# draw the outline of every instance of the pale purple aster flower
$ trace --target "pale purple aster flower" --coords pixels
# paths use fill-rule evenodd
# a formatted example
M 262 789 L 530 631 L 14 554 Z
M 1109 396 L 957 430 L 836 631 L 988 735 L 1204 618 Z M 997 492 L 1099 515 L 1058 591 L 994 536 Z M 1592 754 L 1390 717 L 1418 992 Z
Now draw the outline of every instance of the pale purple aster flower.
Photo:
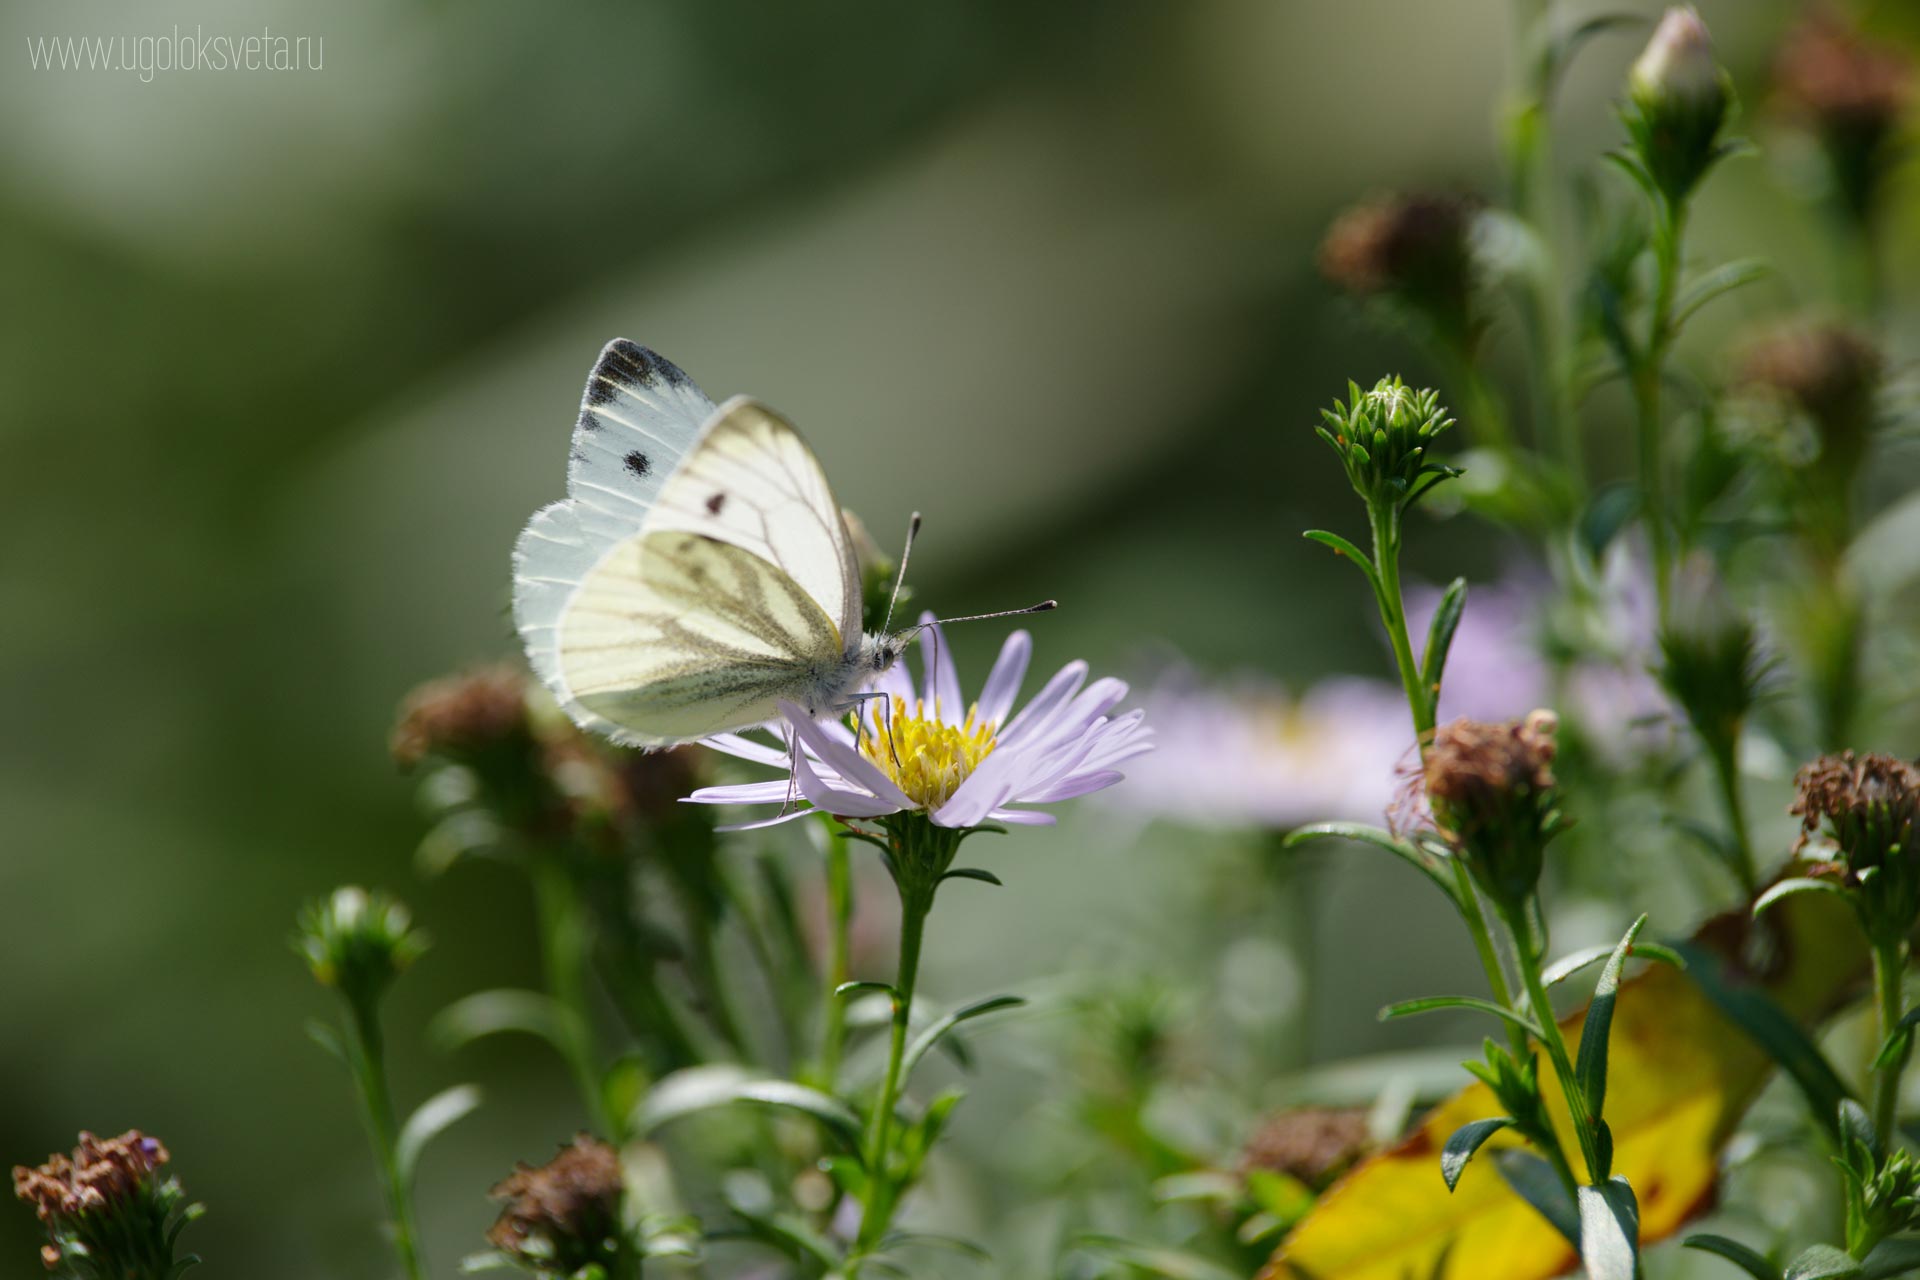
M 788 777 L 763 782 L 702 788 L 687 799 L 704 804 L 783 804 L 782 813 L 735 829 L 773 825 L 819 810 L 844 818 L 879 818 L 900 812 L 921 811 L 938 827 L 967 828 L 989 823 L 1044 825 L 1056 821 L 1051 813 L 1025 807 L 1062 801 L 1103 789 L 1123 778 L 1115 766 L 1152 749 L 1142 710 L 1110 715 L 1129 687 L 1110 677 L 1087 683 L 1088 665 L 1078 660 L 1061 669 L 1022 709 L 1014 710 L 1031 656 L 1031 637 L 1023 630 L 1009 635 L 976 702 L 965 701 L 945 637 L 930 615 L 923 615 L 922 681 L 916 689 L 903 661 L 879 677 L 854 727 L 837 720 L 815 720 L 797 705 L 782 704 L 783 719 L 767 726 L 778 746 L 727 733 L 709 739 L 707 745 L 740 758 L 788 770 Z
M 1249 675 L 1219 685 L 1207 685 L 1182 668 L 1165 674 L 1143 701 L 1155 727 L 1155 753 L 1130 771 L 1129 784 L 1115 804 L 1134 813 L 1206 827 L 1289 829 L 1306 822 L 1333 819 L 1379 822 L 1395 797 L 1398 768 L 1415 747 L 1407 699 L 1398 687 L 1375 679 L 1343 678 L 1327 679 L 1299 697 L 1267 678 Z

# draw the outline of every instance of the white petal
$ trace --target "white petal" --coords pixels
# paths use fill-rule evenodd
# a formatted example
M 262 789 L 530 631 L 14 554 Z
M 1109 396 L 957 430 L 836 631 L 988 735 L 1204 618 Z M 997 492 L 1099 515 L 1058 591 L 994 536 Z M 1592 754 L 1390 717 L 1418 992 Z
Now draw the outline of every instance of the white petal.
M 714 829 L 719 832 L 728 833 L 760 829 L 792 821 L 818 811 L 810 807 L 802 806 L 789 811 L 778 814 L 772 817 L 744 823 L 719 826 Z
M 1030 633 L 1024 630 L 1017 630 L 1008 637 L 985 683 L 978 703 L 982 719 L 988 724 L 997 724 L 1004 720 L 1012 709 L 1029 665 L 1032 649 Z
M 788 761 L 788 754 L 784 749 L 762 744 L 735 734 L 721 734 L 702 740 L 704 745 L 738 758 L 784 768 Z
M 795 776 L 800 791 L 815 807 L 837 815 L 851 817 L 873 817 L 898 811 L 901 806 L 892 804 L 866 793 L 835 788 L 823 781 L 808 759 L 803 758 L 797 762 Z
M 921 697 L 929 711 L 937 707 L 941 718 L 955 724 L 964 719 L 966 711 L 951 650 L 942 629 L 935 621 L 932 612 L 923 612 L 920 622 L 929 624 L 920 637 L 923 672 L 923 686 Z
M 1076 660 L 1060 670 L 1026 706 L 996 735 L 1002 747 L 1016 741 L 1022 733 L 1041 723 L 1077 692 L 1087 673 L 1088 667 L 1084 661 Z
M 684 798 L 686 803 L 741 805 L 784 802 L 794 794 L 794 785 L 789 777 L 763 782 L 704 787 Z
M 1057 822 L 1056 815 L 1047 812 L 1019 809 L 997 808 L 988 815 L 989 821 L 1014 826 L 1030 826 L 1053 825 Z
M 782 702 L 780 707 L 800 739 L 808 748 L 850 785 L 864 790 L 887 805 L 881 812 L 891 812 L 916 806 L 879 768 L 863 757 L 849 744 L 841 744 L 822 732 L 818 724 L 801 708 L 789 702 Z

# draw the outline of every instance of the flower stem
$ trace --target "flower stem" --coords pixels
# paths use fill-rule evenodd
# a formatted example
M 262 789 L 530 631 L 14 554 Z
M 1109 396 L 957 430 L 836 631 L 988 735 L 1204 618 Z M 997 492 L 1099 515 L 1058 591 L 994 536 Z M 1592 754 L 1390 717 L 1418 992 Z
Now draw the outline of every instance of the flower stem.
M 1669 610 L 1670 582 L 1673 557 L 1667 520 L 1664 469 L 1661 456 L 1661 400 L 1664 366 L 1673 336 L 1671 318 L 1679 272 L 1680 250 L 1687 219 L 1686 205 L 1660 202 L 1655 237 L 1656 288 L 1646 346 L 1633 373 L 1639 471 L 1649 544 L 1654 568 L 1659 620 L 1664 626 Z
M 891 1169 L 893 1115 L 900 1091 L 902 1070 L 925 925 L 933 897 L 930 889 L 923 890 L 909 882 L 901 883 L 901 932 L 888 1061 L 869 1127 L 870 1141 L 867 1159 L 870 1192 L 861 1223 L 858 1244 L 862 1252 L 870 1251 L 888 1228 L 899 1189 L 892 1184 Z
M 375 1006 L 355 1002 L 351 1009 L 352 1043 L 350 1049 L 352 1070 L 388 1204 L 394 1243 L 406 1280 L 423 1280 L 411 1194 L 399 1167 L 397 1144 L 397 1127 L 385 1069 L 383 1039 Z
M 1878 1005 L 1879 1042 L 1883 1044 L 1895 1031 L 1905 1013 L 1903 982 L 1907 957 L 1907 947 L 1904 939 L 1876 943 L 1873 949 L 1873 966 Z M 1901 1077 L 1911 1051 L 1909 1044 L 1891 1061 L 1877 1070 L 1873 1117 L 1879 1147 L 1882 1152 L 1890 1151 L 1897 1120 Z
M 1408 701 L 1420 749 L 1423 755 L 1434 728 L 1434 698 L 1423 686 L 1408 634 L 1399 575 L 1400 516 L 1398 511 L 1381 504 L 1370 504 L 1369 513 L 1378 586 L 1377 601 Z
M 1737 737 L 1722 743 L 1710 744 L 1709 754 L 1727 820 L 1733 855 L 1732 869 L 1739 880 L 1743 892 L 1750 901 L 1758 893 L 1758 876 L 1748 828 L 1741 800 L 1738 758 L 1739 749 Z
M 1598 1150 L 1597 1117 L 1592 1114 L 1575 1074 L 1573 1063 L 1554 1013 L 1535 949 L 1528 941 L 1532 932 L 1525 921 L 1510 913 L 1504 920 L 1514 939 L 1516 963 L 1528 996 L 1529 1009 L 1564 1095 L 1592 1185 L 1603 1184 L 1610 1173 Z M 1559 1164 L 1566 1166 L 1565 1154 L 1559 1154 Z M 1569 1168 L 1563 1176 L 1573 1177 Z

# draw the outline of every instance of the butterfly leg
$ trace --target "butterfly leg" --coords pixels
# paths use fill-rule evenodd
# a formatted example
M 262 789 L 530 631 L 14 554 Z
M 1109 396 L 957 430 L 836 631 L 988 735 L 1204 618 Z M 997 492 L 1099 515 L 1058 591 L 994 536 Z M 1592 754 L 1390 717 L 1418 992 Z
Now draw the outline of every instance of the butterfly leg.
M 896 768 L 901 764 L 893 740 L 891 722 L 892 698 L 880 690 L 850 694 L 845 703 L 836 709 L 838 714 L 854 713 L 856 720 L 856 750 L 860 750 L 866 722 L 865 708 L 867 703 L 878 700 L 885 714 L 885 727 L 890 753 Z

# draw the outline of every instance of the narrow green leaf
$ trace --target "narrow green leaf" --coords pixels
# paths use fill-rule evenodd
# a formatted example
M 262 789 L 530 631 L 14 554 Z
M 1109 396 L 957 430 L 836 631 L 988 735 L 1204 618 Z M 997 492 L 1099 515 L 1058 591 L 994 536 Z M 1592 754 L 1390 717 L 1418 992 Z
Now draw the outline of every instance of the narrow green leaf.
M 1638 1267 L 1639 1215 L 1636 1197 L 1626 1179 L 1615 1176 L 1601 1186 L 1579 1186 L 1580 1252 L 1590 1280 L 1636 1280 Z
M 1447 657 L 1466 604 L 1467 584 L 1465 578 L 1456 578 L 1447 588 L 1432 618 L 1422 656 L 1421 675 L 1424 692 L 1433 707 L 1437 707 Z
M 1454 1190 L 1468 1163 L 1481 1146 L 1497 1132 L 1512 1125 L 1512 1118 L 1503 1116 L 1474 1121 L 1460 1127 L 1447 1140 L 1440 1158 L 1441 1172 L 1450 1192 Z
M 1908 1010 L 1883 1043 L 1872 1066 L 1875 1071 L 1890 1067 L 1904 1049 L 1914 1026 L 1920 1023 L 1920 1005 Z
M 1642 506 L 1642 496 L 1638 486 L 1630 482 L 1615 482 L 1599 489 L 1581 514 L 1578 527 L 1580 542 L 1593 562 L 1599 563 L 1617 535 L 1632 522 Z
M 1739 1267 L 1755 1280 L 1781 1280 L 1780 1271 L 1762 1255 L 1742 1243 L 1721 1235 L 1702 1233 L 1688 1236 L 1683 1242 L 1684 1247 L 1716 1255 Z
M 1309 530 L 1302 535 L 1307 539 L 1328 547 L 1349 560 L 1364 574 L 1377 595 L 1381 589 L 1378 572 L 1370 557 L 1348 540 L 1329 531 L 1321 530 Z
M 1822 892 L 1843 895 L 1845 891 L 1841 885 L 1832 881 L 1810 878 L 1789 878 L 1775 883 L 1757 897 L 1751 912 L 1756 917 L 1783 899 L 1798 893 L 1811 892 Z
M 1817 1120 L 1833 1135 L 1837 1135 L 1840 1103 L 1850 1098 L 1849 1091 L 1817 1045 L 1770 997 L 1754 986 L 1729 982 L 1720 960 L 1714 954 L 1687 942 L 1675 948 L 1685 959 L 1688 974 L 1712 1004 L 1767 1052 L 1799 1087 Z
M 1862 1274 L 1861 1264 L 1845 1252 L 1831 1245 L 1815 1244 L 1793 1259 L 1785 1269 L 1784 1280 L 1857 1280 Z
M 1580 1243 L 1580 1213 L 1574 1202 L 1567 1197 L 1565 1189 L 1553 1167 L 1536 1154 L 1516 1148 L 1497 1150 L 1492 1157 L 1496 1168 L 1511 1189 L 1531 1206 L 1578 1251 Z
M 790 1110 L 811 1117 L 850 1150 L 858 1150 L 862 1127 L 859 1117 L 844 1103 L 830 1095 L 785 1080 L 755 1076 L 734 1064 L 717 1064 L 683 1069 L 660 1080 L 636 1109 L 633 1117 L 635 1130 L 646 1134 L 675 1119 L 703 1110 L 734 1104 L 745 1103 Z
M 1004 1009 L 1023 1006 L 1027 1003 L 1024 998 L 1008 995 L 1002 995 L 974 1002 L 955 1010 L 932 1023 L 915 1038 L 909 1046 L 902 1061 L 901 1079 L 909 1079 L 919 1060 L 945 1035 L 960 1023 Z
M 889 984 L 876 981 L 859 980 L 840 983 L 834 990 L 833 995 L 837 998 L 845 998 L 864 993 L 886 994 L 891 1000 L 895 995 L 895 989 Z
M 1383 1008 L 1378 1015 L 1380 1022 L 1439 1010 L 1462 1009 L 1488 1013 L 1518 1026 L 1536 1038 L 1544 1038 L 1543 1032 L 1533 1021 L 1489 1000 L 1475 997 L 1453 996 L 1441 996 L 1416 999 L 1397 1003 Z
M 1402 839 L 1384 829 L 1364 824 L 1348 822 L 1322 822 L 1296 828 L 1285 837 L 1282 847 L 1291 848 L 1313 839 L 1335 837 L 1367 844 L 1385 850 L 1406 861 L 1430 879 L 1460 911 L 1463 907 L 1447 856 L 1430 846 Z
M 487 1036 L 512 1033 L 526 1034 L 544 1040 L 564 1056 L 570 1054 L 570 1046 L 578 1041 L 576 1021 L 570 1011 L 545 994 L 529 990 L 497 989 L 468 996 L 446 1007 L 428 1024 L 428 1037 L 444 1050 L 456 1050 Z
M 348 1053 L 335 1028 L 319 1019 L 309 1019 L 304 1025 L 305 1032 L 309 1038 L 330 1055 L 344 1063 L 350 1063 Z
M 991 872 L 978 868 L 959 868 L 945 872 L 939 879 L 943 882 L 949 879 L 967 879 L 979 881 L 996 886 L 1002 886 L 1003 882 Z
M 1597 983 L 1585 1018 L 1575 1065 L 1576 1080 L 1586 1098 L 1591 1115 L 1597 1119 L 1603 1116 L 1607 1077 L 1608 1049 L 1612 1019 L 1624 964 L 1636 937 L 1647 921 L 1644 913 L 1630 927 L 1610 956 Z
M 424 1101 L 406 1120 L 396 1140 L 395 1157 L 399 1175 L 404 1183 L 411 1185 L 421 1154 L 431 1140 L 479 1107 L 482 1100 L 481 1091 L 474 1085 L 459 1085 L 445 1090 Z
M 882 1246 L 888 1249 L 905 1246 L 915 1246 L 947 1250 L 981 1263 L 992 1263 L 993 1259 L 991 1253 L 978 1244 L 960 1237 L 936 1233 L 895 1231 L 882 1238 Z
M 1702 274 L 1682 289 L 1675 303 L 1671 326 L 1676 332 L 1695 313 L 1718 297 L 1772 274 L 1772 268 L 1763 259 L 1745 258 L 1730 261 Z
M 1886 1280 L 1920 1269 L 1920 1239 L 1910 1238 L 1887 1239 L 1872 1250 L 1861 1265 L 1861 1280 Z

